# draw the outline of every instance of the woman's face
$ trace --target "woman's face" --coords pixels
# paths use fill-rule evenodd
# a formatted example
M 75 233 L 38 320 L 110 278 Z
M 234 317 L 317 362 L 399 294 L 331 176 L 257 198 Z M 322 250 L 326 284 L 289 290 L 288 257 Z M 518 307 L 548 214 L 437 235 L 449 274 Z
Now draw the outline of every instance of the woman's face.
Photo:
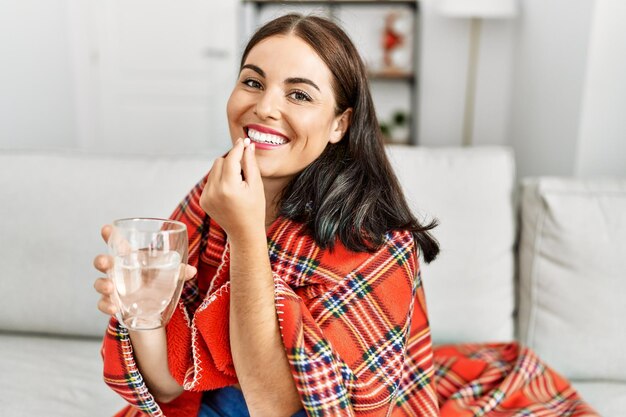
M 249 137 L 255 144 L 257 161 L 262 177 L 289 180 L 317 158 L 329 143 L 335 143 L 341 140 L 349 124 L 350 111 L 336 115 L 331 72 L 313 49 L 296 35 L 277 35 L 265 39 L 251 49 L 240 72 L 238 80 L 228 102 L 227 113 L 231 138 L 233 142 L 240 138 Z

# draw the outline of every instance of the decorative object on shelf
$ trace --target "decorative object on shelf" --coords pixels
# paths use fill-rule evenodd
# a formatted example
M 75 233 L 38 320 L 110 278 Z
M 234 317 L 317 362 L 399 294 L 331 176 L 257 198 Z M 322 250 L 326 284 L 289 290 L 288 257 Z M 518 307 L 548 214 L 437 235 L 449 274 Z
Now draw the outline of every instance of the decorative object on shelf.
M 385 13 L 384 18 L 384 26 L 382 34 L 383 62 L 379 73 L 383 76 L 406 76 L 412 72 L 412 50 L 411 33 L 412 27 L 411 16 L 407 15 L 406 11 L 398 10 L 392 10 Z
M 501 18 L 512 18 L 516 16 L 518 8 L 517 0 L 439 0 L 439 10 L 442 15 L 455 18 L 466 18 L 470 19 L 470 39 L 468 59 L 468 68 L 466 85 L 464 119 L 463 124 L 463 137 L 462 144 L 469 147 L 473 142 L 473 131 L 478 60 L 482 19 Z
M 394 25 L 399 15 L 395 12 L 388 12 L 385 17 L 385 23 L 383 35 L 383 47 L 384 53 L 383 57 L 384 69 L 393 69 L 395 66 L 392 57 L 392 51 L 404 43 L 404 35 L 396 30 Z
M 380 127 L 386 143 L 403 143 L 407 144 L 411 142 L 409 136 L 410 130 L 409 116 L 404 110 L 396 110 L 389 121 L 380 121 Z

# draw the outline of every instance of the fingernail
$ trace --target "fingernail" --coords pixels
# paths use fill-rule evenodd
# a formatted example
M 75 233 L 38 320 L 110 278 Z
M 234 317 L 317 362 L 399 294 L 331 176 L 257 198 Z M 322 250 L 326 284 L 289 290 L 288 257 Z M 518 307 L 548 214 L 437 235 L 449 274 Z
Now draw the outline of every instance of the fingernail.
M 244 146 L 248 147 L 246 146 L 250 145 L 251 141 L 249 138 L 245 138 L 244 141 Z

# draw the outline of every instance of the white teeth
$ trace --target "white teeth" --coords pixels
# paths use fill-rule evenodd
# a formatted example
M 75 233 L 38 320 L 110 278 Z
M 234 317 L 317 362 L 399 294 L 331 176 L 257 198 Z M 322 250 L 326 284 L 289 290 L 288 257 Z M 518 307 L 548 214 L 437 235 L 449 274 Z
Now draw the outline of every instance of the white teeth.
M 277 145 L 281 145 L 288 142 L 286 139 L 279 136 L 270 134 L 264 133 L 259 132 L 253 129 L 248 129 L 248 137 L 255 142 L 262 143 L 267 143 Z

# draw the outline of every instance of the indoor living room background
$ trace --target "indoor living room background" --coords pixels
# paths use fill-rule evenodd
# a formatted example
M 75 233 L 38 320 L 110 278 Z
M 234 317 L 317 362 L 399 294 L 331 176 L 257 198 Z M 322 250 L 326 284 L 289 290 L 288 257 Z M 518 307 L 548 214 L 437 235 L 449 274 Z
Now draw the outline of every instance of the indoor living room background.
M 343 25 L 372 66 L 381 64 L 386 15 L 398 13 L 410 57 L 403 77 L 372 74 L 372 87 L 380 121 L 390 122 L 400 110 L 411 125 L 409 138 L 391 138 L 387 149 L 416 213 L 441 219 L 442 258 L 423 269 L 435 343 L 518 340 L 532 347 L 579 390 L 583 397 L 605 417 L 626 416 L 626 327 L 620 322 L 626 315 L 626 122 L 626 3 L 614 0 L 492 0 L 481 3 L 514 4 L 512 13 L 491 14 L 488 10 L 457 8 L 464 0 L 288 2 L 182 0 L 3 0 L 0 4 L 0 290 L 5 300 L 0 308 L 0 416 L 19 417 L 38 413 L 50 416 L 110 416 L 124 405 L 102 382 L 99 347 L 107 319 L 96 308 L 98 296 L 91 286 L 98 273 L 89 262 L 106 247 L 99 236 L 99 226 L 121 216 L 168 216 L 178 201 L 231 145 L 224 109 L 238 70 L 240 53 L 251 33 L 260 23 L 289 10 L 330 15 Z M 472 313 L 459 322 L 461 305 Z M 451 287 L 461 291 L 447 299 Z

